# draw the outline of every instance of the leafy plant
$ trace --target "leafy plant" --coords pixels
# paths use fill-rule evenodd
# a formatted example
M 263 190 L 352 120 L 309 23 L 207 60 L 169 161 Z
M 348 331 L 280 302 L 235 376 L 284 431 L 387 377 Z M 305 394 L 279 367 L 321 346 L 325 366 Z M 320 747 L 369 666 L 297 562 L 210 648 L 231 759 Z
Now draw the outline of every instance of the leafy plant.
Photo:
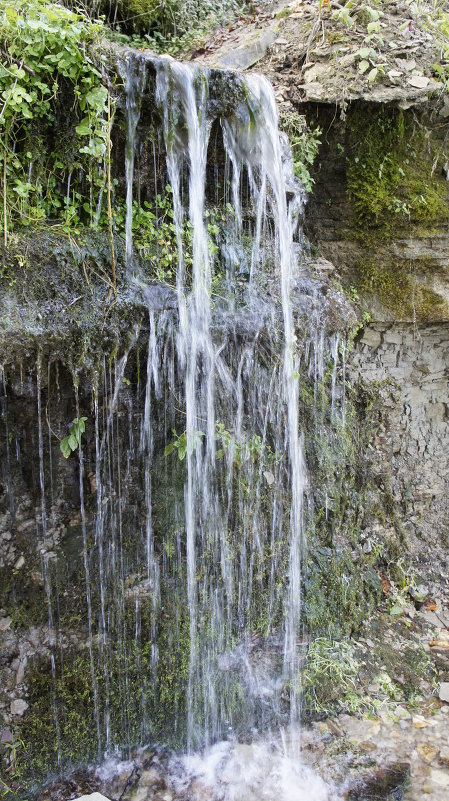
M 305 117 L 295 111 L 287 113 L 281 113 L 281 128 L 288 136 L 292 153 L 295 176 L 300 179 L 306 191 L 311 193 L 314 181 L 311 176 L 309 168 L 312 166 L 318 153 L 321 142 L 322 131 L 319 126 L 313 129 L 308 126 Z
M 103 31 L 101 24 L 61 6 L 41 0 L 20 0 L 16 2 L 0 1 L 0 48 L 5 55 L 0 66 L 0 123 L 2 144 L 0 158 L 3 188 L 3 210 L 2 219 L 3 237 L 6 245 L 8 229 L 18 222 L 25 225 L 48 218 L 58 218 L 65 223 L 75 223 L 84 213 L 92 220 L 95 196 L 103 182 L 103 168 L 106 157 L 109 132 L 108 107 L 108 90 L 104 84 L 100 70 L 94 64 L 92 53 Z M 62 114 L 66 115 L 66 124 L 59 124 L 60 138 L 56 140 L 51 154 L 47 155 L 44 143 L 54 130 L 54 123 L 60 120 Z M 86 195 L 84 183 L 90 184 L 90 201 L 86 210 L 83 202 Z
M 379 686 L 382 692 L 392 701 L 399 701 L 403 699 L 403 694 L 397 685 L 392 680 L 388 673 L 384 672 L 380 672 L 375 679 L 375 681 Z
M 1 745 L 9 751 L 9 760 L 10 762 L 9 771 L 14 778 L 16 771 L 16 765 L 18 754 L 24 747 L 24 744 L 20 737 L 17 737 L 16 732 L 13 731 L 11 742 L 6 742 Z M 16 800 L 18 797 L 12 787 L 10 786 L 0 777 L 0 799 L 5 799 L 12 795 Z
M 163 193 L 157 195 L 154 201 L 145 200 L 141 205 L 136 199 L 133 203 L 133 245 L 139 254 L 149 276 L 169 285 L 175 284 L 178 264 L 178 248 L 172 201 L 172 188 L 168 183 Z M 232 205 L 228 203 L 222 207 L 214 206 L 206 210 L 204 215 L 207 227 L 211 262 L 219 251 L 224 231 L 234 213 Z M 181 233 L 182 238 L 184 262 L 187 280 L 190 280 L 191 269 L 193 262 L 192 254 L 193 230 L 189 219 L 185 216 Z M 125 233 L 126 208 L 124 201 L 115 202 L 114 213 L 114 227 L 117 234 L 124 237 Z M 212 277 L 215 286 L 222 278 L 217 260 L 216 268 Z M 99 222 L 102 227 L 107 220 L 104 214 Z
M 220 422 L 216 422 L 216 442 L 218 446 L 216 452 L 216 459 L 223 458 L 230 450 L 234 446 L 233 460 L 237 468 L 241 469 L 245 462 L 250 462 L 254 464 L 258 462 L 268 465 L 276 462 L 276 455 L 268 444 L 264 443 L 260 435 L 255 434 L 250 437 L 244 437 L 239 441 L 235 441 L 232 433 Z M 169 456 L 176 450 L 180 461 L 184 461 L 187 451 L 187 436 L 186 431 L 179 435 L 173 430 L 174 439 L 165 447 L 164 456 Z M 194 433 L 192 445 L 193 451 L 206 435 L 201 430 Z
M 242 468 L 245 462 L 249 462 L 253 464 L 259 463 L 263 465 L 273 464 L 277 459 L 276 455 L 267 442 L 264 443 L 260 435 L 254 433 L 250 438 L 244 435 L 239 441 L 235 441 L 233 434 L 225 428 L 224 423 L 216 422 L 216 440 L 220 445 L 216 452 L 217 458 L 222 458 L 234 446 L 233 460 L 238 469 Z
M 434 74 L 438 78 L 445 89 L 449 91 L 449 16 L 447 4 L 444 0 L 407 0 L 410 15 L 423 29 L 431 34 L 436 46 L 440 51 L 440 61 L 433 65 Z
M 383 16 L 382 12 L 373 6 L 366 3 L 360 3 L 359 0 L 347 0 L 344 6 L 340 7 L 333 11 L 332 18 L 337 21 L 344 23 L 347 27 L 352 28 L 358 20 L 364 21 L 367 25 L 367 30 L 368 34 L 377 33 L 380 31 L 380 26 L 379 19 Z
M 185 431 L 181 434 L 179 436 L 174 428 L 173 433 L 175 439 L 164 448 L 164 457 L 171 455 L 175 450 L 177 453 L 179 461 L 183 461 L 187 453 L 187 432 Z M 191 448 L 193 452 L 200 443 L 205 435 L 203 431 L 195 431 L 193 438 Z
M 302 671 L 302 687 L 305 700 L 309 708 L 315 712 L 327 714 L 333 710 L 337 704 L 353 714 L 360 710 L 364 703 L 363 694 L 356 684 L 360 665 L 354 654 L 353 646 L 348 642 L 337 642 L 321 637 L 311 641 L 308 649 L 306 661 Z
M 151 269 L 152 275 L 159 281 L 171 284 L 175 282 L 178 259 L 176 235 L 176 229 L 173 219 L 173 211 L 171 195 L 171 185 L 166 185 L 164 194 L 158 194 L 154 203 L 145 200 L 141 205 L 135 200 L 133 204 L 133 244 L 143 260 Z M 182 232 L 184 251 L 184 260 L 187 272 L 192 264 L 192 229 L 189 221 L 185 219 Z M 126 212 L 125 203 L 121 202 L 116 204 L 114 211 L 114 223 L 115 229 L 120 235 L 124 235 Z
M 81 439 L 82 434 L 85 432 L 85 423 L 87 419 L 85 416 L 80 418 L 75 418 L 70 426 L 69 435 L 61 440 L 60 445 L 60 449 L 63 455 L 66 459 L 70 456 L 72 452 L 78 449 Z
M 229 24 L 236 17 L 243 13 L 244 4 L 236 0 L 171 0 L 161 3 L 156 0 L 119 0 L 119 2 L 111 4 L 104 2 L 103 9 L 109 22 L 114 29 L 113 37 L 138 47 L 146 47 L 157 53 L 166 53 L 179 56 L 199 46 L 212 28 L 224 23 Z M 92 6 L 97 0 L 90 0 Z M 76 0 L 70 0 L 74 6 Z M 196 21 L 192 26 L 192 19 Z

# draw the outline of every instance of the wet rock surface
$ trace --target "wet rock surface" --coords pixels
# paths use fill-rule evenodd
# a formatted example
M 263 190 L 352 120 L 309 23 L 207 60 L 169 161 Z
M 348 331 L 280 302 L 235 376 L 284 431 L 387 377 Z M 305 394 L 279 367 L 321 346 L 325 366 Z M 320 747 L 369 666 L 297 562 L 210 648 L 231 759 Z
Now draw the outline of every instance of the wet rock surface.
M 433 801 L 446 801 L 449 784 L 447 729 L 449 722 L 449 707 L 430 700 L 412 712 L 401 705 L 386 706 L 379 714 L 356 717 L 345 715 L 323 721 L 303 730 L 301 736 L 301 758 L 285 758 L 276 736 L 271 740 L 230 745 L 221 743 L 202 755 L 196 755 L 190 758 L 176 757 L 158 750 L 142 751 L 130 761 L 105 763 L 92 777 L 90 787 L 95 786 L 110 799 L 149 801 L 199 801 L 231 798 L 240 801 L 265 799 L 275 785 L 280 797 L 327 801 L 420 801 L 426 796 Z M 59 801 L 62 785 L 74 799 L 76 790 L 87 784 L 76 785 L 76 777 L 64 784 L 56 784 L 40 797 L 39 801 Z M 288 748 L 290 734 L 288 729 L 284 734 Z M 283 768 L 277 774 L 274 765 L 283 764 Z
M 95 370 L 99 351 L 94 348 L 83 370 L 73 371 L 57 360 L 58 350 L 47 364 L 48 338 L 31 336 L 25 347 L 33 354 L 27 361 L 21 348 L 16 357 L 24 359 L 22 369 L 5 364 L 2 400 L 3 415 L 0 568 L 2 572 L 1 646 L 2 650 L 0 712 L 14 743 L 21 742 L 18 755 L 26 779 L 16 779 L 16 758 L 6 739 L 0 750 L 5 770 L 15 790 L 24 782 L 31 794 L 29 760 L 33 759 L 32 780 L 39 781 L 51 765 L 56 769 L 61 746 L 64 767 L 75 759 L 85 763 L 95 758 L 95 727 L 86 722 L 91 719 L 94 697 L 88 648 L 98 655 L 103 641 L 97 629 L 90 639 L 87 625 L 86 564 L 95 577 L 90 586 L 96 605 L 96 616 L 101 615 L 100 572 L 104 567 L 98 557 L 98 497 L 101 492 L 101 510 L 108 518 L 107 545 L 111 600 L 119 587 L 120 610 L 128 630 L 109 640 L 118 651 L 127 642 L 136 654 L 134 680 L 142 690 L 123 699 L 118 691 L 114 693 L 115 737 L 119 737 L 120 717 L 147 692 L 146 678 L 151 675 L 150 630 L 141 635 L 140 609 L 148 606 L 154 586 L 145 569 L 145 536 L 141 512 L 144 496 L 139 438 L 145 415 L 145 395 L 139 382 L 139 348 L 148 355 L 147 333 L 144 322 L 139 342 L 133 339 L 122 357 L 112 357 L 109 367 L 103 366 L 103 382 L 99 392 L 99 412 L 95 413 Z M 295 287 L 295 311 L 298 328 L 307 339 L 320 324 L 323 341 L 337 328 L 342 338 L 356 320 L 350 303 L 330 282 L 331 264 L 309 257 Z M 181 558 L 180 515 L 183 482 L 178 461 L 164 458 L 165 431 L 162 427 L 153 444 L 158 476 L 166 477 L 161 494 L 155 497 L 153 521 L 161 535 L 156 557 L 163 566 L 168 559 Z M 161 627 L 178 626 L 179 667 L 166 660 L 173 650 L 161 652 L 168 678 L 163 693 L 176 687 L 155 713 L 162 737 L 171 737 L 173 715 L 181 721 L 174 737 L 183 742 L 184 696 L 176 683 L 185 682 L 185 611 L 173 599 L 161 611 Z M 266 346 L 270 344 L 275 318 L 255 303 L 251 320 L 246 312 L 225 315 L 219 308 L 214 313 L 215 334 L 234 341 L 237 336 L 257 336 L 262 324 L 266 326 Z M 83 503 L 80 507 L 80 454 L 63 459 L 59 445 L 71 420 L 81 413 L 88 421 L 83 436 Z M 115 476 L 107 490 L 97 472 L 96 421 L 107 434 L 114 430 L 114 440 L 103 453 L 114 463 Z M 143 294 L 151 312 L 160 315 L 162 322 L 170 322 L 172 290 L 150 285 Z M 135 731 L 155 720 L 147 710 L 135 709 L 132 714 Z M 224 676 L 245 672 L 244 650 L 229 669 L 222 665 Z M 110 654 L 113 680 L 120 684 L 121 657 L 115 651 Z M 264 471 L 262 480 L 267 492 L 275 484 L 273 469 Z M 171 345 L 171 329 L 161 329 L 161 359 L 165 335 L 168 350 Z M 116 567 L 116 547 L 120 553 L 120 585 L 112 576 Z M 271 655 L 261 667 L 261 680 L 272 671 Z M 273 644 L 273 665 L 279 665 L 281 641 Z M 145 667 L 141 669 L 140 647 L 135 647 L 136 633 L 142 639 Z M 270 697 L 282 689 L 274 680 L 267 690 Z M 139 293 L 133 313 L 140 314 L 142 300 Z M 74 373 L 77 377 L 79 410 L 75 401 Z M 167 592 L 172 592 L 173 578 L 167 577 Z M 39 441 L 43 441 L 43 460 L 39 458 Z M 334 406 L 341 405 L 341 395 L 335 395 Z M 167 532 L 168 519 L 176 534 Z M 102 670 L 95 679 L 102 686 Z M 167 427 L 171 431 L 180 425 L 174 422 Z M 7 352 L 12 363 L 14 348 Z M 256 633 L 255 645 L 262 640 Z M 129 658 L 123 668 L 129 671 Z

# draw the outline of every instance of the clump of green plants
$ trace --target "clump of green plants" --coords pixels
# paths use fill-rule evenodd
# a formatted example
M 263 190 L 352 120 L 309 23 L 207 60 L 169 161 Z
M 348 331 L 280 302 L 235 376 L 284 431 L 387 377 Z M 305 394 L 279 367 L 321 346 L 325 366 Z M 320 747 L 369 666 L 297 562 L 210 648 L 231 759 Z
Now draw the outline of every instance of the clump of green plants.
M 444 12 L 441 5 L 436 14 L 430 17 L 426 15 L 426 23 L 432 30 L 432 32 L 440 42 L 442 57 L 441 62 L 434 65 L 433 68 L 435 73 L 449 92 L 449 14 Z
M 70 456 L 72 452 L 78 450 L 82 435 L 85 431 L 85 424 L 88 417 L 83 417 L 79 418 L 75 418 L 70 426 L 69 435 L 61 440 L 60 445 L 60 449 L 63 455 L 66 459 Z
M 337 709 L 343 709 L 352 714 L 358 712 L 364 703 L 363 690 L 358 681 L 358 676 L 360 665 L 355 655 L 354 648 L 348 641 L 335 641 L 321 637 L 312 641 L 309 646 L 305 663 L 302 669 L 302 690 L 306 709 L 309 714 L 330 714 Z
M 0 122 L 1 134 L 0 163 L 3 205 L 1 223 L 5 246 L 9 229 L 15 224 L 29 225 L 49 218 L 68 225 L 81 215 L 93 218 L 96 200 L 104 183 L 110 124 L 109 94 L 93 55 L 103 31 L 103 25 L 61 6 L 36 0 L 20 0 L 14 3 L 0 0 L 0 46 L 5 56 L 0 67 Z
M 356 0 L 348 0 L 345 4 L 332 12 L 333 19 L 351 29 L 358 25 L 365 30 L 362 48 L 358 51 L 359 61 L 358 67 L 361 74 L 367 76 L 369 83 L 373 83 L 377 78 L 385 73 L 385 63 L 379 51 L 383 46 L 384 42 L 381 31 L 381 19 L 383 15 L 379 2 L 373 2 L 372 4 L 356 2 Z
M 308 126 L 304 116 L 295 111 L 281 114 L 280 124 L 283 131 L 288 135 L 292 153 L 295 176 L 300 179 L 306 191 L 310 193 L 312 191 L 314 180 L 311 175 L 310 170 L 318 154 L 321 143 L 322 129 L 318 126 L 312 128 Z
M 167 185 L 163 194 L 158 194 L 154 202 L 146 200 L 142 203 L 133 202 L 133 215 L 132 219 L 133 237 L 133 245 L 151 274 L 153 278 L 165 283 L 175 284 L 178 257 L 176 235 L 176 229 L 173 219 L 173 213 L 171 187 Z M 190 222 L 186 218 L 183 228 L 184 261 L 187 272 L 192 264 L 192 230 Z M 115 232 L 124 237 L 125 228 L 126 210 L 124 201 L 117 201 L 113 213 Z
M 217 448 L 216 453 L 216 458 L 221 459 L 233 448 L 233 464 L 240 470 L 245 463 L 260 464 L 267 466 L 276 462 L 276 455 L 268 443 L 264 443 L 260 435 L 244 436 L 239 440 L 235 441 L 232 433 L 220 422 L 216 422 L 216 428 L 215 439 Z M 179 434 L 173 429 L 173 439 L 164 449 L 165 458 L 176 452 L 179 460 L 184 461 L 187 451 L 187 435 L 186 431 Z M 192 442 L 192 451 L 201 444 L 206 433 L 196 430 Z
M 187 436 L 187 432 L 185 431 L 178 435 L 175 429 L 172 431 L 174 438 L 164 449 L 164 456 L 167 457 L 176 452 L 179 461 L 184 461 L 188 451 Z M 190 450 L 193 451 L 201 444 L 205 434 L 201 431 L 196 431 L 193 436 Z
M 84 5 L 91 17 L 96 17 L 99 11 L 103 14 L 108 24 L 105 33 L 112 39 L 138 47 L 146 47 L 157 53 L 169 53 L 175 56 L 181 56 L 200 46 L 210 31 L 219 24 L 228 24 L 245 11 L 245 4 L 236 0 L 225 0 L 221 3 L 216 0 L 171 0 L 161 3 L 156 0 L 118 0 L 111 2 L 104 0 L 89 0 Z M 77 0 L 66 0 L 66 5 L 77 8 Z M 194 18 L 195 25 L 191 26 Z
M 133 246 L 139 255 L 148 277 L 170 285 L 175 285 L 178 263 L 178 246 L 172 199 L 172 187 L 167 183 L 163 192 L 158 194 L 154 200 L 134 201 L 132 218 Z M 228 203 L 225 207 L 211 207 L 204 212 L 207 225 L 209 250 L 213 273 L 213 289 L 219 286 L 221 277 L 218 261 L 214 270 L 215 258 L 219 252 L 224 230 L 233 214 L 232 205 Z M 182 234 L 183 257 L 187 281 L 190 280 L 193 258 L 192 254 L 193 230 L 190 220 L 185 216 L 183 221 Z M 115 233 L 124 239 L 125 233 L 126 209 L 124 200 L 119 198 L 114 203 L 113 224 Z M 107 226 L 107 217 L 104 212 L 99 221 L 100 226 Z
M 435 43 L 440 51 L 441 56 L 440 61 L 433 65 L 433 70 L 435 75 L 441 82 L 444 87 L 449 91 L 449 17 L 446 0 L 406 0 L 410 16 L 426 31 L 430 32 Z

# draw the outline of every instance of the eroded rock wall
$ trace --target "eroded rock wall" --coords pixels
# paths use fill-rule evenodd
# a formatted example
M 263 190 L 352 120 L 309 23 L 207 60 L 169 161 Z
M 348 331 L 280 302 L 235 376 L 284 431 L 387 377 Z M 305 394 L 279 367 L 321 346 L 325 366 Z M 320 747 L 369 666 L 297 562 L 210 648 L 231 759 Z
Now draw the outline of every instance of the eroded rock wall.
M 439 554 L 441 562 L 433 566 L 437 571 L 448 564 L 447 546 L 449 534 L 448 518 L 449 504 L 449 399 L 448 391 L 449 369 L 449 325 L 443 322 L 421 327 L 399 323 L 375 322 L 366 327 L 351 356 L 349 371 L 352 380 L 360 380 L 381 387 L 390 387 L 391 392 L 385 401 L 387 412 L 380 430 L 371 445 L 376 451 L 378 471 L 391 479 L 391 492 L 401 511 L 400 524 L 407 536 L 407 546 L 419 560 L 428 561 L 432 554 Z

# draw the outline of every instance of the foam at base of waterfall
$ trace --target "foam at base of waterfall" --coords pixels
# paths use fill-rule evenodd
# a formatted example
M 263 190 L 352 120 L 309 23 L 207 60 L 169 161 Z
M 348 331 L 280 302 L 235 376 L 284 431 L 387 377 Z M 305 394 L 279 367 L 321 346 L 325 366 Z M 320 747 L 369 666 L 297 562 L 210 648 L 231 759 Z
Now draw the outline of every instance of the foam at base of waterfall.
M 303 764 L 299 759 L 286 755 L 276 742 L 262 741 L 246 744 L 223 742 L 217 743 L 201 755 L 197 754 L 186 756 L 180 762 L 185 774 L 181 780 L 173 779 L 174 791 L 189 789 L 189 797 L 194 801 L 238 801 L 338 801 L 340 795 L 326 784 L 311 768 Z
M 343 796 L 339 789 L 327 783 L 309 766 L 303 763 L 296 750 L 297 730 L 288 726 L 282 737 L 273 735 L 246 743 L 239 743 L 235 741 L 220 741 L 204 751 L 181 755 L 151 749 L 151 766 L 142 772 L 142 766 L 149 751 L 143 748 L 136 760 L 122 761 L 116 757 L 109 757 L 96 771 L 96 775 L 102 784 L 102 788 L 114 798 L 123 776 L 135 773 L 141 776 L 141 783 L 130 785 L 130 794 L 136 794 L 140 798 L 142 792 L 148 792 L 146 798 L 163 799 L 168 797 L 174 801 L 239 801 L 342 801 Z M 151 772 L 151 782 L 147 778 Z

